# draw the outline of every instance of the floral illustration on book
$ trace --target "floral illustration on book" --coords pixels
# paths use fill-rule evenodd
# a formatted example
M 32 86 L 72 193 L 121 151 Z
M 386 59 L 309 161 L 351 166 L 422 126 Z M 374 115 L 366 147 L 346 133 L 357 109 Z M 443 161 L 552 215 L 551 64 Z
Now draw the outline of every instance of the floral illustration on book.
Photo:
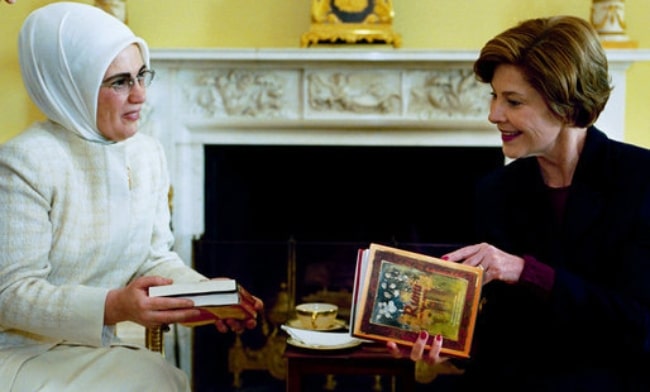
M 440 334 L 447 339 L 458 340 L 461 332 L 463 313 L 469 282 L 456 276 L 447 276 L 428 273 L 384 260 L 381 265 L 375 303 L 370 318 L 371 323 L 413 331 L 426 330 L 433 335 Z

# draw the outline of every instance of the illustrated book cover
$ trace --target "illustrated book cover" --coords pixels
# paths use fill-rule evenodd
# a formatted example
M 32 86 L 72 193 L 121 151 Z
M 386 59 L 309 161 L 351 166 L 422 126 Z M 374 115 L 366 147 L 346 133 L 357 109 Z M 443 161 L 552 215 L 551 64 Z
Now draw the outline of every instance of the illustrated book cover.
M 360 249 L 357 258 L 350 319 L 350 334 L 355 337 L 379 341 L 394 341 L 398 343 L 411 346 L 421 330 L 427 330 L 431 334 L 426 348 L 429 349 L 433 338 L 438 334 L 443 336 L 442 354 L 463 358 L 469 357 L 478 310 L 483 279 L 483 269 L 448 261 L 422 254 L 373 243 L 366 249 Z
M 215 323 L 215 318 L 224 319 L 240 319 L 257 318 L 257 312 L 254 306 L 254 299 L 250 293 L 234 279 L 214 279 L 203 281 L 149 287 L 149 297 L 173 297 L 193 299 L 195 307 L 202 311 L 199 316 L 190 320 L 186 320 L 182 324 L 189 327 Z

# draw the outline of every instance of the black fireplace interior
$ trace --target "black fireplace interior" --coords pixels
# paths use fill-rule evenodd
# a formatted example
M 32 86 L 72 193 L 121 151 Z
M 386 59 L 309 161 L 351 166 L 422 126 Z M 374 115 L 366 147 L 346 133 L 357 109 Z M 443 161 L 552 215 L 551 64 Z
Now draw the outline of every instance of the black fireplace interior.
M 353 271 L 357 249 L 378 242 L 437 256 L 471 240 L 473 189 L 477 179 L 505 162 L 500 147 L 430 147 L 251 145 L 206 145 L 205 150 L 205 234 L 194 243 L 194 266 L 207 276 L 233 276 L 265 301 L 267 307 L 272 306 L 282 283 L 287 281 L 287 256 L 292 248 L 296 256 L 296 301 L 317 290 L 339 290 L 352 287 Z M 221 335 L 212 328 L 196 328 L 194 334 L 194 382 L 196 391 L 228 390 L 232 383 L 227 364 L 227 350 L 235 339 L 231 334 Z M 254 348 L 264 343 L 260 331 L 252 330 L 241 335 L 246 344 Z M 261 382 L 258 375 L 243 375 L 244 385 Z

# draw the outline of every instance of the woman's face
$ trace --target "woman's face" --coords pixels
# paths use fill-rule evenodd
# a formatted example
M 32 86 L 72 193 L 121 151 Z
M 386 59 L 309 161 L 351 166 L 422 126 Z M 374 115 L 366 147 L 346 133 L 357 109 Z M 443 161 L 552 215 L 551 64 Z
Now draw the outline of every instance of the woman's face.
M 115 141 L 122 141 L 132 136 L 136 133 L 141 110 L 146 98 L 146 88 L 135 81 L 137 75 L 146 68 L 137 44 L 132 44 L 119 53 L 109 66 L 104 76 L 102 85 L 99 92 L 97 111 L 97 126 L 99 130 L 107 139 Z M 118 88 L 117 86 L 124 83 L 124 76 L 130 77 L 134 83 L 130 88 Z
M 496 67 L 491 84 L 493 97 L 490 106 L 489 121 L 496 125 L 501 134 L 503 151 L 505 156 L 512 159 L 528 156 L 548 156 L 552 154 L 560 133 L 565 124 L 551 112 L 543 98 L 525 79 L 523 74 L 518 67 L 508 64 L 503 64 Z

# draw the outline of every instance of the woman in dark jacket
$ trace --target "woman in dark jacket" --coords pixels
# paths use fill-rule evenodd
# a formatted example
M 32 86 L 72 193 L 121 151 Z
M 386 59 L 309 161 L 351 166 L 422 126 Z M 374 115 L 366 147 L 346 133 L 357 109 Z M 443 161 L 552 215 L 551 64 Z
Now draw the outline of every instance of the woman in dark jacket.
M 606 57 L 593 26 L 578 17 L 559 16 L 525 21 L 493 38 L 484 46 L 473 68 L 478 78 L 493 87 L 489 118 L 501 133 L 503 153 L 513 161 L 479 182 L 477 192 L 477 243 L 449 253 L 442 258 L 484 268 L 483 306 L 478 318 L 471 359 L 461 365 L 466 372 L 456 380 L 458 391 L 474 387 L 493 387 L 513 391 L 605 391 L 650 390 L 650 256 L 650 151 L 610 139 L 593 125 L 606 104 L 611 91 Z M 422 333 L 406 356 L 434 364 L 447 359 L 439 356 L 443 338 Z M 402 356 L 406 350 L 391 342 L 388 346 L 395 356 Z

